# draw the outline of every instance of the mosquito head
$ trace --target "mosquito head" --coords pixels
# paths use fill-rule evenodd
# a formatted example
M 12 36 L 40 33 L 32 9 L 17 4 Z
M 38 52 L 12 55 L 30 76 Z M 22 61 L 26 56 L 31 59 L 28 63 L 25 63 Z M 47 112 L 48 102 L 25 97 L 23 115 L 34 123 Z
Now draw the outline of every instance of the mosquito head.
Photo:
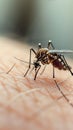
M 38 61 L 34 61 L 33 64 L 35 67 L 36 68 L 37 68 L 41 65 L 40 64 Z
M 42 48 L 41 47 L 41 43 L 38 43 L 38 49 Z

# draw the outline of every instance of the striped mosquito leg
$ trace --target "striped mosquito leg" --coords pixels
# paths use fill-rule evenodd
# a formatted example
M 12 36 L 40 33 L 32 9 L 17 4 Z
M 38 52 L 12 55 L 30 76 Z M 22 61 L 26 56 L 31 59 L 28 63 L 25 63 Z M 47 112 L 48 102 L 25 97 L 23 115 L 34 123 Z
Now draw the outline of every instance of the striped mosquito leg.
M 35 67 L 35 73 L 34 80 L 36 80 L 37 75 L 41 67 L 41 64 L 38 68 L 37 70 Z
M 65 63 L 66 67 L 66 69 L 67 67 L 73 77 L 73 71 L 72 73 L 71 69 L 68 64 L 64 56 L 65 55 L 61 55 L 61 60 L 63 57 L 63 62 Z
M 55 69 L 53 65 L 53 78 L 55 78 Z
M 25 74 L 24 73 L 24 78 L 26 76 L 29 71 L 31 67 L 31 52 L 33 52 L 36 56 L 36 53 L 34 49 L 32 47 L 30 50 L 30 55 L 29 62 L 29 66 Z

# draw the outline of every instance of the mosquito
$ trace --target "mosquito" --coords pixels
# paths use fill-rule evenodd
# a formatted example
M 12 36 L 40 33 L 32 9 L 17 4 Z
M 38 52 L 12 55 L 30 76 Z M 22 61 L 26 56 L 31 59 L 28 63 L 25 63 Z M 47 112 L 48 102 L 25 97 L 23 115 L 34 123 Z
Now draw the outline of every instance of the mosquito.
M 31 65 L 35 65 L 34 66 L 32 69 L 32 70 L 35 69 L 35 73 L 34 80 L 36 80 L 37 75 L 41 67 L 41 63 L 43 65 L 47 65 L 52 64 L 53 68 L 53 75 L 54 81 L 56 85 L 56 87 L 57 87 L 59 91 L 68 103 L 73 107 L 73 105 L 65 95 L 62 91 L 60 87 L 55 79 L 55 68 L 59 69 L 60 70 L 64 70 L 64 71 L 68 70 L 73 77 L 73 73 L 71 69 L 72 69 L 68 64 L 63 54 L 66 53 L 73 53 L 73 50 L 56 50 L 54 46 L 55 45 L 53 45 L 51 40 L 49 40 L 47 48 L 42 48 L 41 43 L 38 44 L 38 50 L 36 51 L 32 48 L 30 49 L 30 53 L 29 62 L 27 62 L 25 63 L 29 63 L 28 69 L 27 70 L 25 74 L 24 73 L 24 77 L 27 75 L 31 67 Z M 36 60 L 32 63 L 31 64 L 31 60 L 32 56 L 31 58 L 32 51 L 35 55 Z M 23 62 L 24 62 L 26 61 L 21 60 L 17 58 L 15 58 Z M 43 70 L 44 71 L 46 66 L 45 66 Z
M 31 67 L 31 63 L 32 65 L 31 60 L 31 53 L 33 52 L 35 55 L 36 60 L 33 62 L 34 68 L 32 69 L 35 69 L 35 73 L 34 80 L 36 80 L 37 75 L 41 67 L 41 63 L 43 65 L 47 65 L 52 64 L 53 68 L 53 78 L 55 78 L 55 68 L 59 69 L 60 70 L 64 70 L 64 71 L 68 70 L 71 74 L 73 77 L 73 73 L 71 69 L 72 69 L 68 64 L 63 54 L 66 53 L 73 53 L 73 50 L 55 50 L 54 44 L 53 46 L 51 39 L 50 41 L 49 39 L 48 46 L 47 48 L 42 48 L 41 43 L 38 44 L 38 48 L 37 53 L 32 47 L 30 50 L 29 65 L 27 70 L 25 74 L 24 73 L 24 78 L 26 76 L 29 71 Z M 45 66 L 44 68 L 43 72 L 45 70 Z M 52 48 L 52 49 L 49 48 L 53 47 Z

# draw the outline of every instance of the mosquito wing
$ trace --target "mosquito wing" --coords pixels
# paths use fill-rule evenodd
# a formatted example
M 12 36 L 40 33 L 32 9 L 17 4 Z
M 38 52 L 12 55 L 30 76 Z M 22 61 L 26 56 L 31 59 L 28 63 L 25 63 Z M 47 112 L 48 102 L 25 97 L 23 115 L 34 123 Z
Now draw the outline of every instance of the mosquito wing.
M 73 50 L 49 50 L 49 53 L 73 53 Z

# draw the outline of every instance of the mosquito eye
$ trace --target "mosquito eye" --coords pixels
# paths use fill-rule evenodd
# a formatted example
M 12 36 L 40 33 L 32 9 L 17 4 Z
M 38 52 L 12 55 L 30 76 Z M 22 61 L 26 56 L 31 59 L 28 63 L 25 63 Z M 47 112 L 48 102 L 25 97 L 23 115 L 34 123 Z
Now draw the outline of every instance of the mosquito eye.
M 38 48 L 41 48 L 41 43 L 38 43 Z

